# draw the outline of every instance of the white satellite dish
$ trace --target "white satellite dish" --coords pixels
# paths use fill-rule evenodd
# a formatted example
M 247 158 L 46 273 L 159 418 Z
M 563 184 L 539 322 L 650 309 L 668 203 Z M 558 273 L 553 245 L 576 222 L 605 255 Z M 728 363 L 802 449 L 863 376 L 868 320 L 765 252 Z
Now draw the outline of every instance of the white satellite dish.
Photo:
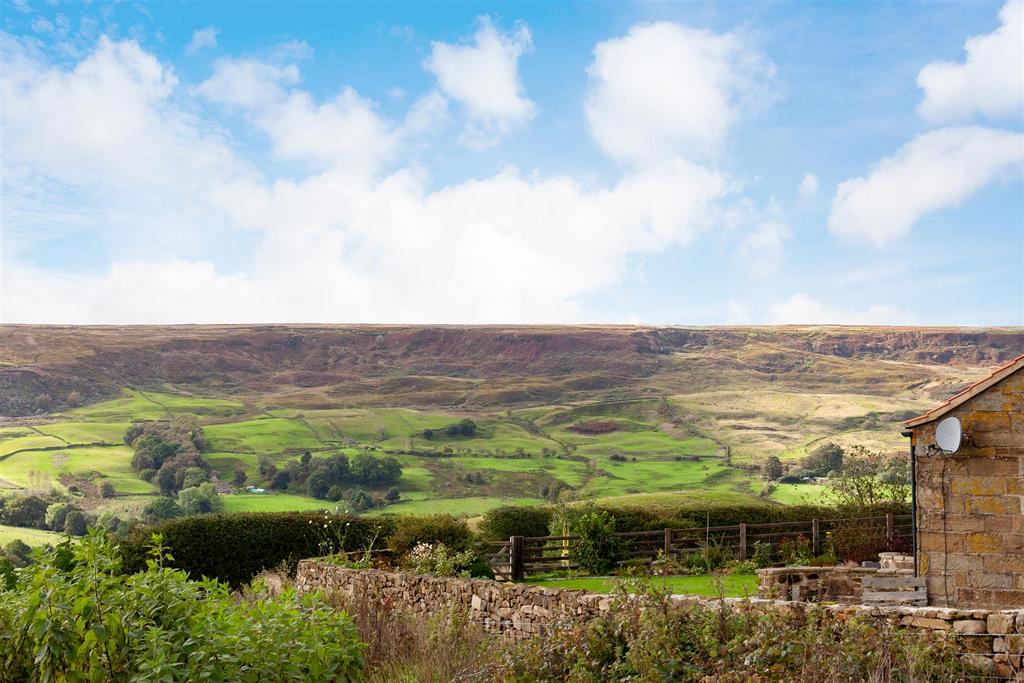
M 962 427 L 958 418 L 954 417 L 949 417 L 940 421 L 936 427 L 935 437 L 939 449 L 945 453 L 956 453 L 960 448 L 962 441 Z

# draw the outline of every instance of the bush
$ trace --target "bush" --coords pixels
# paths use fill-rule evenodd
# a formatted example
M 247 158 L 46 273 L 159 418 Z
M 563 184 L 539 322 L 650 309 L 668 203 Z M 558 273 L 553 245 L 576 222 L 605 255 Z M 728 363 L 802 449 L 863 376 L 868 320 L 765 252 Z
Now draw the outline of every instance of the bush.
M 512 536 L 547 536 L 552 513 L 550 508 L 542 507 L 503 506 L 486 511 L 479 526 L 479 530 L 482 536 L 491 540 L 506 540 Z
M 418 543 L 406 556 L 403 562 L 403 567 L 412 571 L 446 577 L 463 576 L 467 578 L 470 574 L 469 569 L 474 561 L 474 554 L 471 550 L 461 551 L 454 551 L 442 543 L 431 544 L 427 543 Z
M 33 495 L 26 495 L 7 500 L 3 510 L 3 520 L 5 524 L 27 528 L 46 529 L 46 513 L 49 506 L 44 499 Z
M 348 616 L 332 609 L 312 594 L 301 600 L 288 591 L 275 599 L 259 588 L 238 601 L 226 585 L 213 581 L 189 581 L 184 573 L 165 567 L 166 557 L 159 548 L 150 556 L 146 569 L 137 575 L 123 576 L 114 546 L 102 533 L 93 533 L 73 549 L 72 569 L 63 569 L 56 551 L 51 551 L 39 564 L 22 571 L 23 590 L 10 590 L 0 581 L 0 681 L 54 680 L 111 681 L 148 680 L 187 681 L 195 680 L 252 681 L 360 680 L 363 666 L 362 649 L 357 632 Z M 274 655 L 287 646 L 288 657 Z
M 974 673 L 957 658 L 957 640 L 941 633 L 897 628 L 862 617 L 841 617 L 816 606 L 800 611 L 759 612 L 743 606 L 677 606 L 665 595 L 653 592 L 627 598 L 620 594 L 611 608 L 600 617 L 570 628 L 556 630 L 542 638 L 529 639 L 503 653 L 501 672 L 489 681 L 599 681 L 613 683 L 632 681 L 828 681 L 836 683 L 867 681 L 932 681 L 959 680 Z
M 756 541 L 753 546 L 753 551 L 752 560 L 758 568 L 764 568 L 772 566 L 775 561 L 773 548 L 771 544 L 760 541 Z
M 594 575 L 607 574 L 616 564 L 622 554 L 622 541 L 616 535 L 616 520 L 606 511 L 597 509 L 591 506 L 568 508 L 561 508 L 553 518 L 553 526 L 568 530 L 570 535 L 579 537 L 569 543 L 569 559 L 578 565 L 580 569 Z
M 173 557 L 171 564 L 194 578 L 206 576 L 237 586 L 248 581 L 259 572 L 286 563 L 293 570 L 299 559 L 323 555 L 341 550 L 363 550 L 376 537 L 386 537 L 393 527 L 388 520 L 369 520 L 356 517 L 291 512 L 287 513 L 244 513 L 203 515 L 173 519 L 151 527 L 135 529 L 121 545 L 125 570 L 136 572 L 144 568 L 151 535 L 155 532 L 162 534 L 167 549 Z M 343 547 L 338 547 L 338 540 L 344 538 Z M 343 527 L 349 530 L 342 534 Z
M 387 539 L 387 546 L 400 555 L 406 554 L 420 543 L 435 544 L 440 543 L 455 551 L 468 550 L 473 540 L 473 535 L 466 522 L 448 514 L 420 517 L 400 517 L 396 519 L 393 533 Z

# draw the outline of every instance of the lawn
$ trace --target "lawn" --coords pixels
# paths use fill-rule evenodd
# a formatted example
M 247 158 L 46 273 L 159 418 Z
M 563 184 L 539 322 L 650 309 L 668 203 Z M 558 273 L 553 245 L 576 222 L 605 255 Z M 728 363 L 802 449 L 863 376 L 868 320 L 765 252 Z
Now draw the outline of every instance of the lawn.
M 0 525 L 0 546 L 3 546 L 15 540 L 20 540 L 30 546 L 35 547 L 49 543 L 55 545 L 63 540 L 64 536 L 58 533 L 42 530 Z
M 739 575 L 725 574 L 716 576 L 706 575 L 686 576 L 653 577 L 643 578 L 642 582 L 659 589 L 667 589 L 673 594 L 680 594 L 710 597 L 737 597 L 756 596 L 757 592 L 758 579 L 757 575 Z M 552 588 L 577 589 L 600 593 L 610 593 L 625 580 L 615 577 L 587 577 L 567 579 L 548 579 L 529 581 L 530 585 L 537 585 Z
M 785 505 L 814 504 L 821 502 L 828 492 L 828 488 L 823 484 L 777 484 L 768 497 L 771 500 Z

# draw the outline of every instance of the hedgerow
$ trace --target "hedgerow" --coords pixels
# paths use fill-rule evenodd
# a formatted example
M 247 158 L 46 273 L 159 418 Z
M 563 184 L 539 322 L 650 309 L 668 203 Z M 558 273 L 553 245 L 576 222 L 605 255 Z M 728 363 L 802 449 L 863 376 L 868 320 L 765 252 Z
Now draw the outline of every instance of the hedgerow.
M 186 572 L 192 578 L 214 578 L 234 586 L 245 583 L 262 570 L 274 568 L 286 562 L 292 570 L 299 559 L 330 554 L 342 549 L 350 551 L 365 549 L 376 539 L 379 548 L 382 540 L 392 532 L 394 522 L 386 519 L 371 519 L 354 516 L 295 512 L 291 513 L 243 513 L 202 515 L 172 519 L 153 526 L 137 529 L 121 544 L 124 570 L 132 573 L 144 569 L 153 533 L 159 533 L 172 558 L 171 565 Z

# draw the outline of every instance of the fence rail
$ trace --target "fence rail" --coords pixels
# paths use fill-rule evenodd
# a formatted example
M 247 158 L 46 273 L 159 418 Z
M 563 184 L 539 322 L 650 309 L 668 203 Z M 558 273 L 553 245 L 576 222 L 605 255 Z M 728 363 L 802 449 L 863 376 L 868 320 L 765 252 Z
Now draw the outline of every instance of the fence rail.
M 715 546 L 741 560 L 747 560 L 756 542 L 779 547 L 785 540 L 808 539 L 812 554 L 819 555 L 827 533 L 840 524 L 858 522 L 884 524 L 886 537 L 911 540 L 912 515 L 888 515 L 857 518 L 817 519 L 799 521 L 686 528 L 668 528 L 650 531 L 619 532 L 614 534 L 623 541 L 624 549 L 622 563 L 650 562 L 660 554 L 673 557 L 699 552 L 709 546 Z M 577 565 L 570 560 L 572 544 L 580 538 L 576 536 L 544 536 L 534 537 L 512 536 L 509 540 L 488 544 L 489 562 L 497 577 L 509 580 L 521 580 L 530 574 L 555 569 L 577 569 Z

